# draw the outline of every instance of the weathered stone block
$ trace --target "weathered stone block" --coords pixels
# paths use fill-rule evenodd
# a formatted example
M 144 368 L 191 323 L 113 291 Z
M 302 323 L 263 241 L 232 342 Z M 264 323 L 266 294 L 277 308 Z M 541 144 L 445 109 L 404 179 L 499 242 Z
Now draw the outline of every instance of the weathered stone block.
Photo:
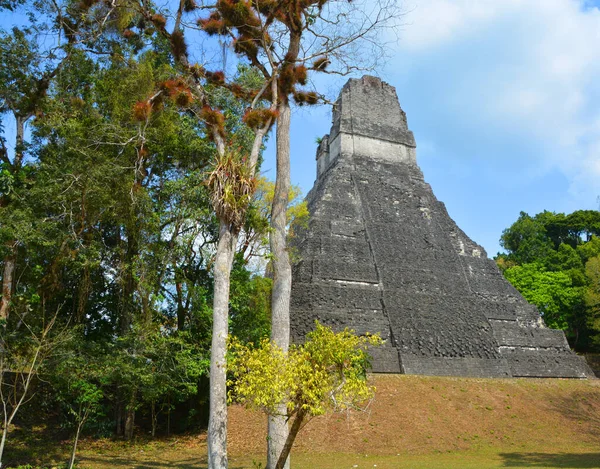
M 372 357 L 373 368 L 372 371 L 378 373 L 400 373 L 402 372 L 399 359 L 398 351 L 395 347 L 388 345 L 370 348 L 369 352 Z
M 382 339 L 388 342 L 387 347 L 392 347 L 388 321 L 382 309 L 366 310 L 347 309 L 349 310 L 321 311 L 297 311 L 304 314 L 296 314 L 291 318 L 292 334 L 292 340 L 296 342 L 301 341 L 308 332 L 314 330 L 315 325 L 315 321 L 328 326 L 337 331 L 341 331 L 348 326 L 349 319 L 352 324 L 351 329 L 361 336 L 367 333 L 375 334 L 379 334 Z
M 401 357 L 403 372 L 407 374 L 421 374 L 443 376 L 482 377 L 493 378 L 504 378 L 512 376 L 507 361 L 503 359 L 458 358 L 435 358 L 402 354 Z
M 501 351 L 503 357 L 507 360 L 512 376 L 517 377 L 524 377 L 541 378 L 548 377 L 581 378 L 591 377 L 594 376 L 584 359 L 572 353 L 566 353 L 562 350 L 536 348 L 538 349 L 528 349 L 517 347 L 513 348 L 502 348 Z
M 359 236 L 364 237 L 364 233 L 365 229 L 363 224 L 360 220 L 354 219 L 349 220 L 332 220 L 331 225 L 331 231 L 334 236 L 355 237 Z
M 321 249 L 322 259 L 326 259 L 330 261 L 361 263 L 373 263 L 369 245 L 366 239 L 331 237 L 329 238 L 322 238 L 321 243 Z
M 405 292 L 446 295 L 467 295 L 469 291 L 469 286 L 461 272 L 450 272 L 442 270 L 411 268 L 404 266 L 400 268 L 389 267 L 385 265 L 380 267 L 381 276 L 385 287 L 391 290 L 400 290 Z
M 381 308 L 381 295 L 378 289 L 373 287 L 358 287 L 354 285 L 339 284 L 335 285 L 313 284 L 295 284 L 292 289 L 292 297 L 291 304 L 293 309 L 297 308 L 310 311 L 333 311 L 343 309 L 366 309 L 373 310 Z
M 546 348 L 553 347 L 559 349 L 561 348 L 568 352 L 569 347 L 563 332 L 559 330 L 544 328 L 523 327 L 515 321 L 502 321 L 492 320 L 491 323 L 495 339 L 499 346 L 515 347 L 542 348 Z
M 327 280 L 351 281 L 359 283 L 363 283 L 378 284 L 378 278 L 376 269 L 374 264 L 370 263 L 340 261 L 336 261 L 315 260 L 313 266 L 314 275 L 316 279 Z

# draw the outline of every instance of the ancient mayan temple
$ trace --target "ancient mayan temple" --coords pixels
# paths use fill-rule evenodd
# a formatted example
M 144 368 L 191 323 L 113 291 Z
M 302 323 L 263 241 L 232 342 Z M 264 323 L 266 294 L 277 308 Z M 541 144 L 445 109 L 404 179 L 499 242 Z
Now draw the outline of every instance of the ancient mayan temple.
M 443 203 L 437 200 L 416 162 L 416 144 L 393 87 L 376 78 L 367 76 L 360 79 L 352 79 L 345 85 L 334 107 L 331 132 L 322 139 L 317 152 L 317 181 L 307 197 L 311 216 L 308 228 L 297 235 L 291 312 L 292 340 L 299 341 L 313 328 L 315 319 L 335 328 L 351 327 L 358 333 L 380 333 L 387 343 L 374 352 L 374 372 L 489 377 L 563 377 L 582 378 L 593 375 L 584 360 L 570 351 L 563 332 L 546 328 L 535 306 L 529 304 L 504 278 L 483 248 L 467 237 L 449 216 Z

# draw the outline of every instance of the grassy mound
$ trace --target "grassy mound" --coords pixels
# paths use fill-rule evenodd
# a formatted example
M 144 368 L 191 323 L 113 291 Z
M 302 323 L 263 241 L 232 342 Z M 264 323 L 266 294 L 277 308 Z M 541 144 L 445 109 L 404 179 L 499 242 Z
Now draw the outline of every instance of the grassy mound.
M 600 381 L 548 380 L 502 380 L 424 377 L 395 375 L 375 375 L 376 399 L 367 413 L 336 414 L 317 418 L 304 429 L 296 449 L 317 452 L 340 452 L 390 454 L 401 452 L 440 452 L 469 449 L 482 446 L 542 448 L 565 448 L 577 443 L 595 446 L 600 450 Z M 231 438 L 232 450 L 244 452 L 260 452 L 264 445 L 265 432 L 262 417 L 249 415 L 241 408 L 231 408 L 232 425 Z M 253 428 L 245 435 L 239 430 L 243 428 Z
M 505 380 L 427 377 L 395 375 L 377 375 L 373 378 L 377 388 L 375 400 L 367 413 L 338 414 L 315 418 L 302 430 L 293 454 L 294 469 L 323 468 L 430 469 L 524 467 L 547 468 L 600 468 L 600 380 Z M 206 451 L 205 434 L 165 440 L 139 442 L 132 445 L 107 441 L 83 441 L 79 469 L 122 468 L 177 468 L 186 469 L 206 467 Z M 229 434 L 230 468 L 252 468 L 263 462 L 266 443 L 266 418 L 262 415 L 235 406 L 230 408 L 230 430 Z

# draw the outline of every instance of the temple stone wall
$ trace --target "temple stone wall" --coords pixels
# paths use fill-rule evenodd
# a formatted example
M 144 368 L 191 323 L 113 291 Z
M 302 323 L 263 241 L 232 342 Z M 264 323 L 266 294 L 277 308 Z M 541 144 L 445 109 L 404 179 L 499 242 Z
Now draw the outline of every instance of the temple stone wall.
M 298 234 L 294 245 L 299 261 L 295 264 L 291 311 L 292 340 L 301 342 L 316 320 L 338 329 L 350 327 L 360 334 L 367 332 L 379 333 L 386 342 L 383 347 L 373 350 L 374 371 L 415 374 L 492 377 L 584 377 L 592 375 L 584 360 L 571 352 L 562 332 L 546 328 L 536 308 L 528 303 L 505 279 L 483 248 L 468 238 L 449 216 L 444 205 L 436 199 L 417 164 L 414 136 L 408 129 L 405 113 L 401 110 L 394 88 L 372 77 L 347 82 L 334 107 L 332 130 L 322 139 L 317 152 L 318 178 L 307 199 L 311 216 L 308 228 Z

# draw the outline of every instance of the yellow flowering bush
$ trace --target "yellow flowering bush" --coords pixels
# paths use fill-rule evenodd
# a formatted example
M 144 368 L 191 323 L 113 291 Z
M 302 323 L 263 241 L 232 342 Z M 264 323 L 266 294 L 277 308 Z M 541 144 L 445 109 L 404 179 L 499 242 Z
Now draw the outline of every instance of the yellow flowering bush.
M 228 370 L 230 374 L 229 385 L 229 401 L 240 403 L 250 408 L 259 409 L 270 415 L 276 415 L 282 404 L 286 403 L 287 417 L 291 422 L 290 433 L 280 459 L 282 463 L 286 460 L 294 440 L 303 423 L 309 418 L 331 411 L 341 411 L 351 409 L 364 409 L 373 398 L 375 389 L 368 383 L 366 372 L 370 365 L 369 347 L 381 345 L 382 339 L 377 335 L 358 336 L 349 328 L 337 333 L 317 322 L 315 330 L 308 334 L 304 344 L 291 346 L 287 354 L 268 339 L 263 340 L 257 347 L 245 345 L 234 339 L 229 342 Z

